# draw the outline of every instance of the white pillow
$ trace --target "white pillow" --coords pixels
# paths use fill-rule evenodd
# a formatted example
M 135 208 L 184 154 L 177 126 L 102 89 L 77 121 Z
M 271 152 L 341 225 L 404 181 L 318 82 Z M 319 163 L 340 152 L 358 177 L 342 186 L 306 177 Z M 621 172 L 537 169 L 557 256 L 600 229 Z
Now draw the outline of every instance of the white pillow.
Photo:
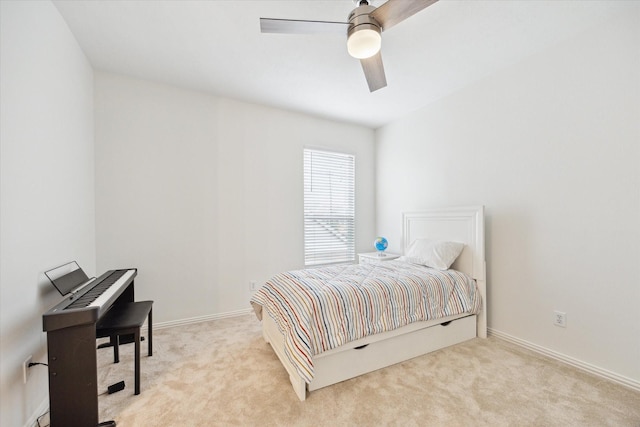
M 411 243 L 407 251 L 407 255 L 402 258 L 406 261 L 415 264 L 423 265 L 440 270 L 447 270 L 460 254 L 464 247 L 463 243 L 456 242 L 440 241 L 428 239 L 417 239 Z

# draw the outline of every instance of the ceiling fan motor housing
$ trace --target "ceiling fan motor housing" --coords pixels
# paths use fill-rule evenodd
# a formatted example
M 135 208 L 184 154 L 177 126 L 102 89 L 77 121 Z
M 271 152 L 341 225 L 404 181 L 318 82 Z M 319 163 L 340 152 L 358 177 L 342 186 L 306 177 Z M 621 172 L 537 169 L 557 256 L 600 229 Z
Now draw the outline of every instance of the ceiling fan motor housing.
M 381 32 L 381 26 L 374 18 L 370 17 L 370 13 L 374 11 L 376 8 L 367 4 L 356 8 L 349 14 L 348 20 L 349 22 L 348 35 L 351 35 L 354 31 L 362 29 L 372 29 L 378 32 Z

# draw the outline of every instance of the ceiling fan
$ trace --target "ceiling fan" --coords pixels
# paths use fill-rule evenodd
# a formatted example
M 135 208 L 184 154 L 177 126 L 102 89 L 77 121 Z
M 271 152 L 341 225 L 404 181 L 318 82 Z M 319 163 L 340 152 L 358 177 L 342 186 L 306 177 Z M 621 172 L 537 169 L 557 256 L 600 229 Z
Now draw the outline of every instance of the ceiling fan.
M 371 0 L 354 0 L 357 6 L 348 16 L 348 22 L 339 22 L 260 18 L 261 33 L 321 34 L 347 34 L 347 49 L 350 55 L 360 60 L 369 88 L 371 92 L 387 86 L 380 50 L 381 46 L 381 32 L 385 31 L 439 0 L 389 0 L 377 8 L 371 5 Z

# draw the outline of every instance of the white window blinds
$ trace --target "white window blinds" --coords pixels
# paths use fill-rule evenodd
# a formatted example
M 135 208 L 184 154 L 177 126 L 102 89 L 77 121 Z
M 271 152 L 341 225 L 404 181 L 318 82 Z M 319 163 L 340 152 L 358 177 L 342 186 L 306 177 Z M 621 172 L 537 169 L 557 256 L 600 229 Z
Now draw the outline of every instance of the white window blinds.
M 305 265 L 313 265 L 355 261 L 355 156 L 347 154 L 315 150 L 304 149 L 304 231 Z

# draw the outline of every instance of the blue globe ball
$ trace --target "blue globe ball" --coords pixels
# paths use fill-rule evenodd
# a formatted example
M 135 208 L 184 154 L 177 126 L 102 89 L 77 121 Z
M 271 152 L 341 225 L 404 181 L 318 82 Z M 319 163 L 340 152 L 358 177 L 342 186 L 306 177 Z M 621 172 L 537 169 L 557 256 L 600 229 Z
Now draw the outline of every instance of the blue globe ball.
M 388 246 L 388 242 L 386 238 L 382 237 L 377 237 L 374 242 L 374 245 L 377 251 L 382 251 L 386 250 Z

